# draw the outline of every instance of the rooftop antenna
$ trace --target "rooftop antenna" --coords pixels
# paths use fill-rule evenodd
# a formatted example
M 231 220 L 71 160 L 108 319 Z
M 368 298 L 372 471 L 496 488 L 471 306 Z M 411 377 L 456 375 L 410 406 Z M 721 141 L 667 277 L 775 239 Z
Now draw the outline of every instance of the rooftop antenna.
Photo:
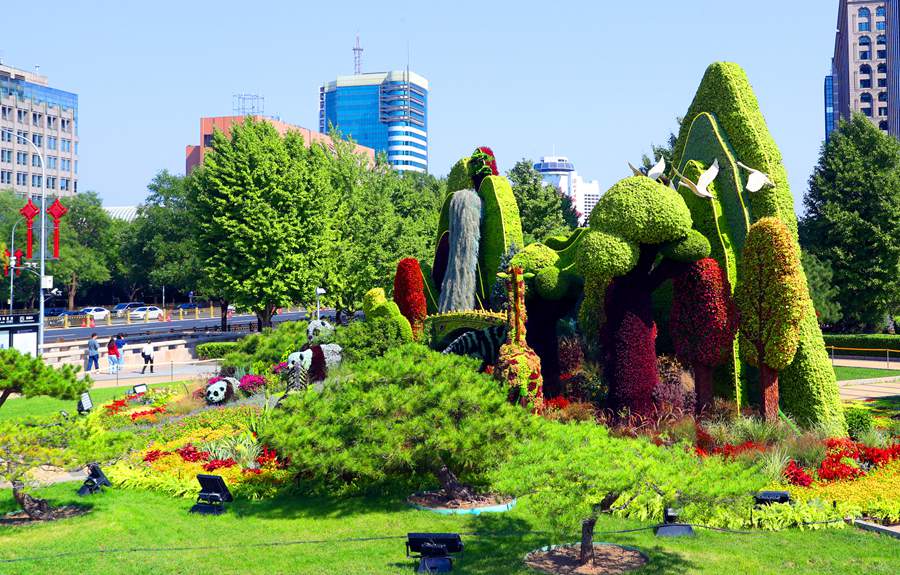
M 38 64 L 34 65 L 34 73 L 35 75 L 39 75 L 40 73 L 40 66 L 41 65 Z
M 356 43 L 353 49 L 354 55 L 354 75 L 360 75 L 362 71 L 361 61 L 363 49 L 360 44 L 360 39 L 357 33 L 356 39 Z

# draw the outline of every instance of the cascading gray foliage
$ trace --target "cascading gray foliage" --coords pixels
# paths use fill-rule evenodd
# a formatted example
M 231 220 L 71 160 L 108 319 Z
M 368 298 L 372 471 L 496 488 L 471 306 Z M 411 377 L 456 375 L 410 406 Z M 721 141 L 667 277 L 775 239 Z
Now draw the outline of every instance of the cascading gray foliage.
M 439 303 L 439 312 L 444 313 L 452 311 L 471 310 L 475 308 L 475 297 L 477 277 L 476 273 L 480 238 L 480 228 L 482 213 L 482 200 L 474 190 L 460 190 L 455 193 L 450 203 L 449 218 L 449 249 L 447 271 L 442 284 Z

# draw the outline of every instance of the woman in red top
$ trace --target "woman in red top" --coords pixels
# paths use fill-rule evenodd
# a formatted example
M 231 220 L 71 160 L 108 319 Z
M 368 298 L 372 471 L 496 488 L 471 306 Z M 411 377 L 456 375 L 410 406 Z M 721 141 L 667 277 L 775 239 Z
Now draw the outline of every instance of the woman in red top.
M 119 359 L 120 355 L 114 337 L 112 337 L 109 341 L 107 345 L 108 358 L 109 364 L 109 373 L 112 374 L 116 373 L 118 371 Z

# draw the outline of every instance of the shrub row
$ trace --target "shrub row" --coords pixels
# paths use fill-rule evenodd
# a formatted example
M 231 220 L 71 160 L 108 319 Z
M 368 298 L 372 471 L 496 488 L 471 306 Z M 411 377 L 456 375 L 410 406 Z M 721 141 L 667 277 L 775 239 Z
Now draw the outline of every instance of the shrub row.
M 204 360 L 209 359 L 221 359 L 228 353 L 237 350 L 238 346 L 238 342 L 209 342 L 196 345 L 196 351 L 199 358 Z
M 873 349 L 880 350 L 900 350 L 900 335 L 880 334 L 824 334 L 824 340 L 830 355 L 832 346 L 839 348 Z M 884 357 L 886 352 L 878 351 L 848 351 L 839 349 L 833 352 L 837 355 L 850 356 L 871 356 Z M 900 359 L 900 353 L 896 354 Z

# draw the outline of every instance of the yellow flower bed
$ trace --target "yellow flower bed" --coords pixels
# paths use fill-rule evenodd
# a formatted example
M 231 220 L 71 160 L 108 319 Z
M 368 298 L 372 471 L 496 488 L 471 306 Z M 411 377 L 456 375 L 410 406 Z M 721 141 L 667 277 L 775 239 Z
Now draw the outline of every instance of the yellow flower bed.
M 896 460 L 858 479 L 828 483 L 817 482 L 808 488 L 793 486 L 788 487 L 792 497 L 797 501 L 804 502 L 819 500 L 829 505 L 836 501 L 838 511 L 845 517 L 849 516 L 856 517 L 868 516 L 889 523 L 900 522 L 900 460 Z

